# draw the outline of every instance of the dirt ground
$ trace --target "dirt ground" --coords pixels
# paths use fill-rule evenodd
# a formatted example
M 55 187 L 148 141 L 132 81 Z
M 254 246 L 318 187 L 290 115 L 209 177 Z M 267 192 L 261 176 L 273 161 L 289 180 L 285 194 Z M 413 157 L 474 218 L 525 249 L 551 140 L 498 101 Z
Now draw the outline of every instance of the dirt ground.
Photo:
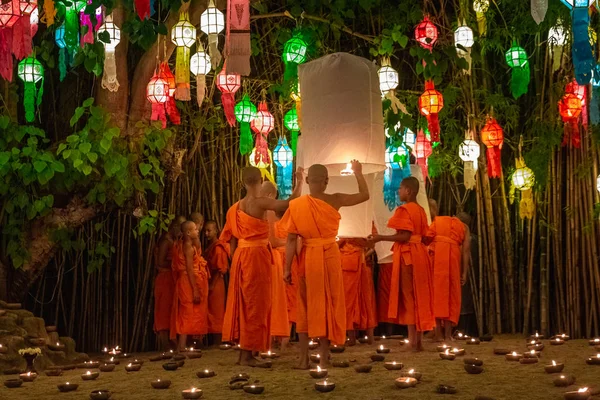
M 455 361 L 440 360 L 434 343 L 426 343 L 426 351 L 418 354 L 411 353 L 397 340 L 382 340 L 373 345 L 361 344 L 347 348 L 343 354 L 334 354 L 334 359 L 351 361 L 351 368 L 329 370 L 329 380 L 336 384 L 335 391 L 326 394 L 315 392 L 314 381 L 307 372 L 292 369 L 296 362 L 296 349 L 292 348 L 275 361 L 272 370 L 256 369 L 234 366 L 238 353 L 233 350 L 208 349 L 201 359 L 187 360 L 182 368 L 173 372 L 163 371 L 162 362 L 149 362 L 150 353 L 136 354 L 137 358 L 146 360 L 140 372 L 126 373 L 123 362 L 112 373 L 101 373 L 96 381 L 83 382 L 80 377 L 82 370 L 65 371 L 62 377 L 48 377 L 43 374 L 34 383 L 25 383 L 19 389 L 8 389 L 3 384 L 0 388 L 0 399 L 87 399 L 91 390 L 108 388 L 113 394 L 111 399 L 182 399 L 181 391 L 193 386 L 203 390 L 203 399 L 249 399 L 262 396 L 271 399 L 364 399 L 368 400 L 391 399 L 434 399 L 439 398 L 474 399 L 476 395 L 485 395 L 497 400 L 507 399 L 550 400 L 563 398 L 564 392 L 586 386 L 600 388 L 600 366 L 588 366 L 584 359 L 596 353 L 586 340 L 572 340 L 561 346 L 550 346 L 546 340 L 546 347 L 538 364 L 528 365 L 505 361 L 504 356 L 493 355 L 493 348 L 500 347 L 522 352 L 526 350 L 525 341 L 522 337 L 505 336 L 495 338 L 492 342 L 466 346 L 460 342 L 466 350 L 466 357 L 473 356 L 484 360 L 484 372 L 479 375 L 468 375 L 463 368 L 463 357 L 457 357 Z M 374 363 L 371 373 L 359 374 L 352 367 L 358 363 L 368 363 L 380 343 L 392 349 L 385 360 L 402 362 L 406 369 L 412 368 L 423 374 L 422 382 L 414 389 L 396 389 L 393 380 L 400 375 L 399 371 L 387 371 L 381 363 Z M 259 380 L 265 387 L 264 393 L 258 396 L 228 389 L 228 381 L 232 375 L 241 372 L 249 373 L 252 380 Z M 545 373 L 544 368 L 552 360 L 566 363 L 564 372 L 576 376 L 576 384 L 568 388 L 557 388 L 552 384 L 553 376 Z M 78 391 L 60 394 L 56 385 L 67 381 L 79 383 Z M 156 378 L 172 380 L 171 388 L 164 390 L 153 389 L 149 383 Z M 454 385 L 458 391 L 455 395 L 440 395 L 435 392 L 438 384 Z M 196 372 L 206 368 L 215 369 L 217 376 L 206 379 L 197 379 Z M 0 376 L 2 381 L 10 377 Z

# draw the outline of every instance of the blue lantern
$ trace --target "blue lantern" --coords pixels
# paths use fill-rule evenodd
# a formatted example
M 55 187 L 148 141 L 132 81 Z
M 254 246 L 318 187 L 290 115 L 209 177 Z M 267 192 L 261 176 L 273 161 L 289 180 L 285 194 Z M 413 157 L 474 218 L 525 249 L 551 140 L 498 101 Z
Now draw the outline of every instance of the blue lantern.
M 410 176 L 410 153 L 405 144 L 398 146 L 391 144 L 386 148 L 385 159 L 387 168 L 384 173 L 384 202 L 390 210 L 392 210 L 401 204 L 398 193 L 401 181 L 405 178 Z
M 284 136 L 279 139 L 278 143 L 273 152 L 273 160 L 275 163 L 277 168 L 276 183 L 278 187 L 279 197 L 284 200 L 288 198 L 292 193 L 293 158 L 293 154 L 292 150 L 288 145 L 287 140 Z
M 573 63 L 575 71 L 575 77 L 579 85 L 585 85 L 589 83 L 591 78 L 595 63 L 592 47 L 590 40 L 590 34 L 589 30 L 590 18 L 588 10 L 595 0 L 560 0 L 571 10 L 572 18 L 572 29 L 573 33 L 572 54 Z

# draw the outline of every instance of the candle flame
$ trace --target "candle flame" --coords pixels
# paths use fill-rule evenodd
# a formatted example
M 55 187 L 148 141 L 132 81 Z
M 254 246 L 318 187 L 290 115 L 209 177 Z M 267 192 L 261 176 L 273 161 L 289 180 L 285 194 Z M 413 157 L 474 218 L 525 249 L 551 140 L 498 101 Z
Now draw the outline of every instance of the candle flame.
M 196 392 L 196 388 L 192 388 L 191 391 L 191 393 L 195 393 Z
M 471 341 L 474 342 L 477 340 L 474 338 L 472 338 Z
M 556 338 L 556 340 L 558 343 L 561 339 L 560 338 Z
M 386 339 L 386 336 L 384 335 L 380 338 L 385 339 Z M 597 338 L 596 340 L 598 340 Z M 1 348 L 1 344 L 0 346 Z
M 350 163 L 347 163 L 346 168 L 340 171 L 340 175 L 345 176 L 352 175 L 353 173 L 352 167 Z
M 320 366 L 317 366 L 317 372 L 320 372 L 321 370 Z
M 595 356 L 598 358 L 600 358 L 600 353 L 599 353 Z
M 565 379 L 565 377 L 566 376 L 562 375 L 561 374 L 560 379 Z
M 130 363 L 129 362 L 128 367 L 131 367 L 132 365 L 132 363 Z
M 517 356 L 517 353 L 513 351 L 512 354 L 513 356 Z
M 412 375 L 413 373 L 414 375 L 414 369 L 410 369 L 408 373 Z
M 91 372 L 89 371 L 86 372 L 87 375 L 91 375 Z
M 383 350 L 384 348 L 384 346 L 382 345 L 380 345 L 380 350 Z
M 536 354 L 535 350 L 531 350 L 530 353 L 530 354 L 535 355 Z
M 531 342 L 532 345 L 535 345 L 536 343 L 535 339 L 534 341 L 533 339 Z
M 449 354 L 449 349 L 446 349 L 445 352 L 445 354 Z
M 251 385 L 251 387 L 253 390 L 256 386 L 255 385 Z
M 395 365 L 397 364 L 396 361 L 393 361 L 392 364 Z
M 556 366 L 556 363 L 553 359 L 552 361 L 552 365 L 555 366 Z
M 565 335 L 564 333 L 560 336 L 564 338 L 565 336 L 566 338 L 566 333 Z
M 70 383 L 68 382 L 66 382 L 66 385 L 70 385 Z
M 157 382 L 160 382 L 160 379 L 157 379 Z
M 594 342 L 600 342 L 600 338 L 596 338 L 595 337 Z
M 459 349 L 457 348 L 453 348 L 452 351 L 455 352 L 459 352 Z
M 458 335 L 458 337 L 463 337 L 463 334 L 459 332 Z
M 578 389 L 579 394 L 580 393 L 583 393 L 588 391 L 588 389 L 589 388 L 586 387 Z
M 31 376 L 31 372 L 29 372 L 28 371 L 27 376 Z

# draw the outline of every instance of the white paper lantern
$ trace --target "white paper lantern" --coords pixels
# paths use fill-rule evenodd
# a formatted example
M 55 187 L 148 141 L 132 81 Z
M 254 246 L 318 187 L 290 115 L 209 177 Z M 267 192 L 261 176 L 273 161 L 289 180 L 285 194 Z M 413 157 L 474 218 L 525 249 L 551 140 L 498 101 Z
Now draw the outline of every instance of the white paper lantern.
M 474 42 L 474 37 L 472 29 L 465 25 L 456 28 L 458 29 L 454 32 L 454 37 L 455 45 L 460 45 L 467 49 L 473 46 Z
M 195 43 L 197 30 L 188 20 L 184 20 L 180 19 L 173 27 L 171 31 L 171 39 L 174 44 L 179 47 L 185 47 L 189 48 Z
M 463 162 L 476 162 L 480 155 L 480 145 L 476 141 L 469 139 L 464 140 L 459 147 L 459 156 Z
M 199 75 L 206 75 L 210 72 L 211 68 L 211 63 L 210 58 L 206 52 L 202 51 L 199 51 L 193 55 L 190 59 L 190 72 L 196 76 Z
M 535 176 L 532 170 L 525 166 L 524 167 L 518 168 L 513 174 L 512 178 L 512 182 L 515 188 L 522 191 L 529 190 L 532 188 L 535 182 Z
M 383 94 L 391 90 L 393 90 L 398 86 L 399 82 L 399 74 L 395 69 L 388 65 L 383 65 L 378 71 L 379 80 L 380 84 L 380 89 Z
M 480 14 L 486 13 L 489 8 L 489 0 L 474 0 L 473 4 L 473 8 L 476 13 Z
M 600 191 L 600 175 L 598 175 L 597 180 L 597 189 L 599 193 Z
M 109 42 L 101 41 L 105 50 L 105 57 L 103 75 L 101 84 L 103 88 L 112 92 L 118 91 L 119 85 L 117 77 L 117 73 L 115 53 L 117 45 L 120 43 L 121 33 L 119 27 L 114 24 L 112 14 L 107 16 L 104 24 L 102 24 L 98 31 L 98 34 L 108 33 L 109 38 Z
M 100 42 L 104 45 L 105 51 L 115 51 L 117 45 L 120 43 L 121 33 L 120 29 L 112 21 L 112 14 L 106 17 L 106 22 L 99 28 L 98 33 L 99 34 L 106 32 L 108 33 L 110 40 L 108 43 L 102 41 Z
M 218 34 L 222 32 L 225 26 L 225 22 L 224 15 L 220 10 L 216 8 L 212 0 L 211 0 L 208 7 L 202 14 L 200 18 L 200 27 L 201 31 L 208 35 L 214 34 Z
M 549 29 L 548 34 L 548 41 L 551 46 L 564 46 L 566 42 L 567 38 L 567 32 L 564 28 L 560 23 L 560 21 L 557 21 L 557 24 Z

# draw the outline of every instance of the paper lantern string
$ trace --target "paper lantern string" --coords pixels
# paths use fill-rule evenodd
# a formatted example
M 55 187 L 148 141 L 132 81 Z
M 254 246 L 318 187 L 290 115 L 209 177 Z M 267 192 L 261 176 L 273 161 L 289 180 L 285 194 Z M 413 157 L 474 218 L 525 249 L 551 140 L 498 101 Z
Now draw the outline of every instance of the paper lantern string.
M 245 94 L 240 102 L 235 105 L 235 118 L 240 124 L 240 154 L 244 155 L 251 153 L 253 146 L 253 140 L 250 126 L 250 122 L 257 116 L 257 108 L 251 101 L 247 94 Z
M 256 116 L 251 122 L 251 129 L 256 133 L 255 154 L 256 163 L 259 164 L 259 159 L 270 164 L 271 162 L 268 149 L 268 144 L 266 139 L 268 135 L 274 128 L 274 116 L 268 111 L 268 107 L 266 101 L 261 101 L 259 104 Z
M 226 118 L 230 126 L 235 126 L 236 120 L 234 109 L 235 103 L 235 94 L 239 89 L 241 85 L 241 76 L 236 74 L 231 74 L 227 73 L 227 66 L 225 62 L 222 70 L 217 76 L 217 87 L 221 92 L 221 100 Z
M 482 143 L 487 146 L 487 170 L 489 178 L 499 178 L 501 175 L 501 150 L 503 143 L 504 136 L 503 135 L 503 131 L 501 127 L 494 118 L 488 117 L 486 124 L 482 129 L 480 134 Z
M 521 194 L 521 200 L 519 206 L 519 214 L 522 219 L 530 219 L 534 217 L 535 211 L 535 205 L 532 192 L 533 187 L 535 183 L 535 175 L 531 169 L 527 167 L 522 156 L 522 145 L 523 137 L 521 136 L 519 141 L 518 152 L 519 156 L 515 160 L 516 169 L 511 178 L 511 183 L 509 195 L 509 199 L 511 204 L 514 202 L 515 190 L 519 190 Z
M 94 32 L 97 31 L 102 24 L 102 7 L 98 7 L 95 11 L 96 23 L 94 26 L 91 16 L 85 12 L 85 9 L 81 11 L 79 16 L 80 20 L 81 28 L 85 27 L 85 32 L 81 38 L 81 47 L 83 48 L 86 43 L 93 44 L 94 42 Z M 92 3 L 92 0 L 88 0 L 87 3 L 88 5 Z
M 36 109 L 41 103 L 43 94 L 44 76 L 44 69 L 40 62 L 31 56 L 22 60 L 18 65 L 18 75 L 24 84 L 24 96 L 25 116 L 26 122 L 33 122 L 35 118 L 35 113 Z M 39 89 L 37 87 L 37 82 L 41 82 Z
M 557 24 L 550 28 L 548 35 L 548 43 L 550 47 L 550 50 L 552 62 L 552 71 L 554 72 L 558 71 L 561 67 L 563 61 L 564 53 L 564 46 L 566 42 L 567 34 L 561 20 L 557 18 Z
M 268 162 L 261 156 L 256 156 L 256 148 L 254 148 L 251 153 L 249 157 L 249 163 L 253 166 L 258 168 L 261 172 L 262 177 L 267 179 L 275 185 L 275 181 L 273 177 L 273 171 L 272 164 L 269 160 Z M 270 156 L 271 152 L 267 149 L 268 156 L 270 161 Z
M 23 14 L 15 23 L 12 28 L 12 52 L 17 60 L 21 60 L 32 53 L 32 42 L 30 16 L 29 14 Z
M 106 22 L 98 29 L 98 33 L 106 33 L 109 38 L 109 43 L 102 42 L 105 51 L 105 55 L 103 75 L 101 84 L 103 88 L 112 92 L 117 92 L 119 88 L 119 84 L 117 74 L 115 51 L 120 42 L 120 29 L 113 23 L 112 14 L 106 17 Z
M 476 13 L 476 17 L 478 26 L 479 36 L 483 37 L 487 34 L 487 24 L 485 14 L 489 8 L 489 0 L 474 0 L 473 4 L 473 8 Z
M 13 57 L 11 52 L 12 40 L 12 28 L 0 28 L 0 76 L 8 82 L 12 82 L 13 72 Z
M 573 7 L 572 12 L 572 30 L 573 34 L 572 51 L 572 56 L 576 79 L 579 84 L 584 85 L 590 83 L 592 72 L 596 64 L 594 58 L 591 45 L 589 39 L 589 31 L 590 17 L 588 11 L 588 6 L 584 7 Z
M 55 5 L 53 0 L 44 0 L 44 11 L 46 22 L 47 27 L 49 27 L 54 24 L 56 12 Z

